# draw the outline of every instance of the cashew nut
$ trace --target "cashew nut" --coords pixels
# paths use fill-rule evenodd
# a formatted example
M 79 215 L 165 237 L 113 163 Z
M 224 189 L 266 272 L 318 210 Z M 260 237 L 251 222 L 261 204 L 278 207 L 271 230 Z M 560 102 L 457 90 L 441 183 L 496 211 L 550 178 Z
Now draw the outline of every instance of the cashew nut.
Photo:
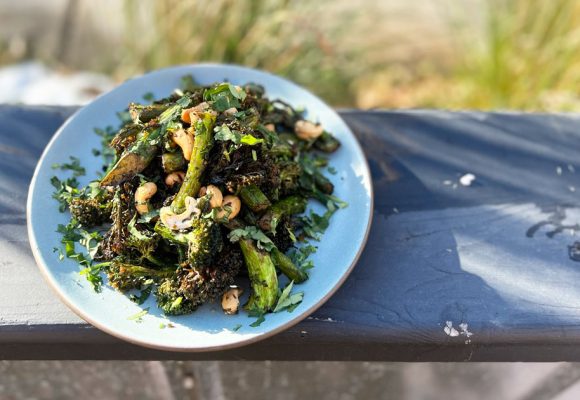
M 223 199 L 222 207 L 217 214 L 218 219 L 224 219 L 226 216 L 228 220 L 232 220 L 234 218 L 239 214 L 241 207 L 241 203 L 240 199 L 236 196 L 230 195 L 226 195 Z
M 206 196 L 204 195 L 209 194 L 211 195 L 209 203 L 210 203 L 211 208 L 222 207 L 223 197 L 221 190 L 217 187 L 213 185 L 209 185 L 206 187 L 202 187 L 199 192 L 199 196 Z
M 185 205 L 186 209 L 180 214 L 174 214 L 170 206 L 161 208 L 160 211 L 160 220 L 164 225 L 173 230 L 180 230 L 190 228 L 192 225 L 192 220 L 194 216 L 198 216 L 201 214 L 201 210 L 197 206 L 197 200 L 189 196 L 185 198 Z
M 196 106 L 186 109 L 182 110 L 182 112 L 181 117 L 182 121 L 189 123 L 195 123 L 198 118 L 199 120 L 199 114 L 205 111 L 210 108 L 209 104 L 206 102 L 202 102 Z
M 324 132 L 324 128 L 320 125 L 317 125 L 309 121 L 300 120 L 295 123 L 295 132 L 297 136 L 301 139 L 306 140 L 310 140 L 318 138 Z
M 193 124 L 199 119 L 199 117 L 190 107 L 190 109 L 186 109 L 182 110 L 181 116 L 181 120 L 184 122 L 188 123 Z
M 235 286 L 231 286 L 222 296 L 221 305 L 224 312 L 229 315 L 237 314 L 239 308 L 240 302 L 239 297 L 243 294 L 243 289 Z
M 172 139 L 182 150 L 184 158 L 189 161 L 190 159 L 194 144 L 194 135 L 190 132 L 183 129 L 180 129 L 172 133 Z
M 223 111 L 224 116 L 225 115 L 233 115 L 237 113 L 238 112 L 237 108 L 233 107 L 230 108 Z
M 140 186 L 139 186 L 135 192 L 134 198 L 135 200 L 135 207 L 137 211 L 140 215 L 144 214 L 150 211 L 149 206 L 149 200 L 157 191 L 157 187 L 155 183 L 151 182 L 147 182 Z
M 185 172 L 181 171 L 176 171 L 167 175 L 165 179 L 165 184 L 170 187 L 174 186 L 176 184 L 181 184 L 183 181 L 185 176 Z

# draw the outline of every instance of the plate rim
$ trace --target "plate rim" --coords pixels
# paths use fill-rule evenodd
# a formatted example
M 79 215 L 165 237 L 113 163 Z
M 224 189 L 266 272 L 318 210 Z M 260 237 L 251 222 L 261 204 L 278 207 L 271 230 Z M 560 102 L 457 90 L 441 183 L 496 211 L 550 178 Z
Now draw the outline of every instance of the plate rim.
M 374 213 L 374 190 L 372 176 L 367 158 L 357 137 L 337 111 L 316 95 L 302 86 L 290 80 L 267 71 L 235 64 L 219 63 L 196 63 L 190 64 L 175 65 L 146 72 L 128 79 L 115 88 L 98 96 L 89 103 L 81 107 L 68 117 L 55 133 L 46 145 L 36 164 L 28 190 L 26 206 L 27 231 L 29 242 L 36 264 L 44 279 L 62 302 L 79 317 L 96 328 L 114 337 L 149 349 L 185 353 L 202 353 L 216 351 L 228 350 L 259 342 L 271 337 L 296 325 L 311 315 L 329 300 L 345 282 L 358 262 L 366 246 L 370 232 Z M 49 272 L 49 268 L 42 259 L 37 241 L 33 231 L 31 217 L 32 195 L 42 163 L 52 145 L 75 117 L 96 100 L 109 94 L 129 80 L 140 78 L 153 73 L 188 67 L 217 68 L 231 68 L 256 72 L 269 75 L 307 92 L 328 107 L 343 122 L 354 139 L 355 144 L 362 155 L 364 171 L 369 176 L 369 193 L 370 197 L 369 208 L 370 212 L 366 224 L 366 229 L 361 244 L 352 261 L 335 285 L 318 301 L 300 314 L 277 327 L 261 334 L 230 343 L 200 347 L 167 346 L 159 344 L 150 343 L 108 328 L 108 326 L 96 322 L 85 312 L 71 301 L 57 282 Z

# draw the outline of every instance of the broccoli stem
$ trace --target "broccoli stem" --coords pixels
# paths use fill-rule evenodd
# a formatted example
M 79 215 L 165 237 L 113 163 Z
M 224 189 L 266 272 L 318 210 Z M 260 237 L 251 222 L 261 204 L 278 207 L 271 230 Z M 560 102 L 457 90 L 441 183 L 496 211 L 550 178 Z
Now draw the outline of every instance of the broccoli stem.
M 143 122 L 148 122 L 153 119 L 156 118 L 166 110 L 170 105 L 169 103 L 161 104 L 144 105 L 140 104 L 132 103 L 129 106 L 129 113 L 134 123 Z
M 297 267 L 288 256 L 281 252 L 278 248 L 274 248 L 270 253 L 272 260 L 277 268 L 285 275 L 296 283 L 301 283 L 308 279 L 308 275 Z
M 145 267 L 138 265 L 131 264 L 120 262 L 115 262 L 115 264 L 119 269 L 124 274 L 136 277 L 163 278 L 171 277 L 176 272 L 176 268 L 170 268 L 154 269 Z
M 188 242 L 185 234 L 181 233 L 174 232 L 159 221 L 155 225 L 154 229 L 161 237 L 165 239 L 169 242 L 178 245 L 182 245 L 187 246 Z
M 252 288 L 252 293 L 248 302 L 245 307 L 247 310 L 261 314 L 268 312 L 274 308 L 278 297 L 278 280 L 274 264 L 269 254 L 258 249 L 252 240 L 248 239 L 242 239 L 239 242 L 248 271 Z
M 265 231 L 269 231 L 274 232 L 278 224 L 283 216 L 288 216 L 305 212 L 307 201 L 305 198 L 300 196 L 289 196 L 273 204 L 259 220 L 257 224 L 259 228 Z
M 318 171 L 315 171 L 313 175 L 315 186 L 322 192 L 326 194 L 332 194 L 334 190 L 334 186 L 323 174 Z
M 332 153 L 336 151 L 340 146 L 340 142 L 333 136 L 329 132 L 324 131 L 322 135 L 314 142 L 314 146 L 316 149 L 326 153 Z
M 157 139 L 162 135 L 162 130 L 158 128 L 145 130 L 142 135 L 119 159 L 113 167 L 100 182 L 100 186 L 116 186 L 132 178 L 137 174 L 144 170 L 154 158 L 158 150 L 158 145 L 151 143 L 156 143 Z
M 270 207 L 271 203 L 263 192 L 255 185 L 250 185 L 242 187 L 240 191 L 241 200 L 246 206 L 254 212 L 260 213 Z
M 121 260 L 113 260 L 108 267 L 107 272 L 109 280 L 109 284 L 116 289 L 122 291 L 126 291 L 132 289 L 140 289 L 147 279 L 153 279 L 157 281 L 173 276 L 176 272 L 176 268 L 169 268 L 165 267 L 159 270 L 145 267 L 120 261 Z
M 328 166 L 329 163 L 327 158 L 321 157 L 316 157 L 312 159 L 312 161 L 313 165 L 317 168 L 322 168 Z
M 215 124 L 216 116 L 210 112 L 205 112 L 202 120 L 201 118 L 195 125 L 195 139 L 190 161 L 188 167 L 184 181 L 173 201 L 171 206 L 174 212 L 179 213 L 183 211 L 186 197 L 197 195 L 201 186 L 201 178 L 206 166 L 209 153 L 213 145 L 213 128 Z

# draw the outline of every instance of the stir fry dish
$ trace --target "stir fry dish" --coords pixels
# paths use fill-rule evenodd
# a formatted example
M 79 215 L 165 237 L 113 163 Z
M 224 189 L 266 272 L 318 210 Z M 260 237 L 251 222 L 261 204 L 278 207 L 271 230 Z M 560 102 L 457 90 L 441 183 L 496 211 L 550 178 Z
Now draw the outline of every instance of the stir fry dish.
M 346 204 L 333 195 L 334 187 L 326 175 L 337 173 L 328 163 L 328 155 L 340 149 L 340 142 L 321 125 L 305 119 L 303 112 L 280 100 L 269 100 L 262 86 L 251 83 L 239 87 L 227 82 L 205 86 L 197 85 L 191 77 L 184 77 L 183 87 L 167 97 L 144 104 L 132 103 L 123 111 L 120 129 L 99 130 L 104 146 L 92 151 L 105 159 L 102 175 L 82 188 L 76 177 L 86 174 L 80 160 L 72 156 L 70 163 L 54 165 L 55 169 L 72 170 L 73 176 L 63 180 L 53 176 L 54 196 L 60 203 L 62 211 L 70 211 L 70 224 L 57 227 L 62 236 L 62 247 L 54 248 L 61 258 L 74 258 L 82 267 L 81 272 L 98 292 L 106 282 L 141 305 L 151 293 L 166 316 L 188 314 L 206 302 L 219 300 L 225 314 L 235 314 L 242 307 L 251 315 L 260 317 L 269 312 L 292 311 L 302 300 L 304 293 L 294 293 L 296 285 L 306 281 L 313 264 L 309 257 L 317 248 L 312 244 L 321 239 L 332 215 Z M 310 198 L 326 207 L 321 215 L 306 209 Z M 241 306 L 241 280 L 249 281 L 249 299 Z

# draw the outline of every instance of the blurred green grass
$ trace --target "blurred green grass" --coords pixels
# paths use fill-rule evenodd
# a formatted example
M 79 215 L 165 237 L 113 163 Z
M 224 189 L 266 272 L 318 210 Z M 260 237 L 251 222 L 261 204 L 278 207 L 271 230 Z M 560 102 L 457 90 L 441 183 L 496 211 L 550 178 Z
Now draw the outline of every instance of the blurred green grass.
M 508 108 L 528 110 L 580 110 L 578 87 L 580 79 L 580 28 L 580 2 L 573 0 L 489 0 L 484 25 L 483 35 L 479 41 L 464 41 L 459 47 L 465 51 L 458 59 L 457 66 L 450 77 L 463 92 L 459 101 L 471 108 Z M 463 38 L 469 38 L 469 35 L 458 35 Z
M 123 0 L 121 10 L 122 30 L 115 46 L 72 62 L 53 57 L 42 58 L 47 64 L 75 69 L 90 69 L 106 73 L 120 81 L 146 71 L 171 65 L 208 61 L 235 63 L 263 69 L 285 76 L 310 89 L 335 106 L 367 108 L 381 107 L 392 108 L 429 107 L 452 109 L 514 109 L 532 111 L 580 111 L 580 99 L 577 88 L 580 80 L 580 2 L 572 0 L 472 0 L 467 2 L 450 0 L 433 0 L 434 16 L 446 31 L 443 43 L 417 28 L 430 20 L 385 14 L 385 7 L 370 0 L 360 5 L 344 1 L 262 0 L 159 0 L 143 4 L 143 0 Z M 0 63 L 17 61 L 7 56 L 7 46 L 0 41 Z M 421 52 L 413 43 L 422 43 Z
M 113 75 L 121 78 L 145 71 L 171 65 L 207 61 L 241 64 L 270 71 L 285 76 L 306 86 L 335 105 L 351 106 L 355 104 L 356 81 L 359 75 L 372 74 L 379 66 L 377 62 L 362 62 L 366 53 L 371 51 L 371 46 L 358 44 L 343 46 L 349 40 L 347 36 L 357 22 L 357 15 L 350 10 L 333 12 L 333 19 L 330 23 L 318 21 L 328 7 L 332 7 L 332 1 L 315 2 L 280 0 L 261 1 L 257 0 L 216 0 L 209 2 L 190 0 L 167 0 L 154 3 L 151 31 L 148 37 L 143 37 L 142 23 L 136 19 L 140 5 L 139 0 L 126 0 L 124 9 L 125 15 L 125 50 L 122 62 L 110 71 Z

